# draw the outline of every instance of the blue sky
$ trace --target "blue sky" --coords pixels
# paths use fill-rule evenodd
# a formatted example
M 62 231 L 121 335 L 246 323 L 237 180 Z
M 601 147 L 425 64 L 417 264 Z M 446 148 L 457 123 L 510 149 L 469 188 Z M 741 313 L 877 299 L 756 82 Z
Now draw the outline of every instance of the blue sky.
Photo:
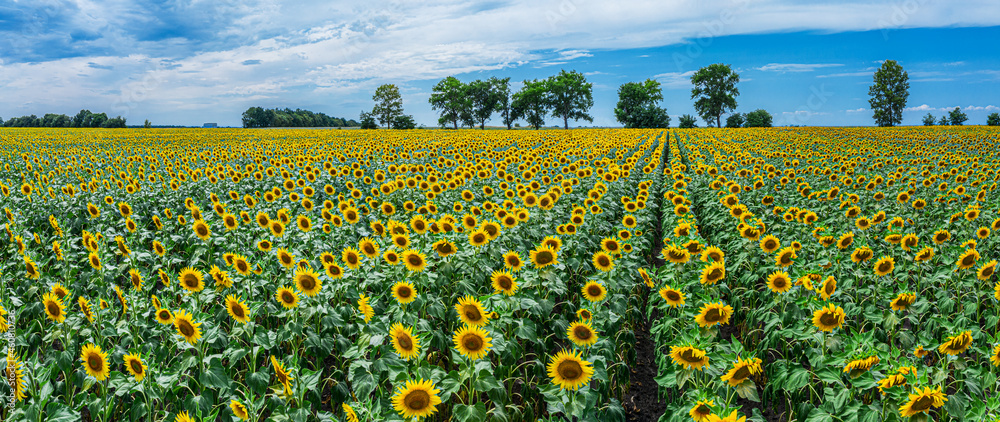
M 239 126 L 241 112 L 250 106 L 304 108 L 350 119 L 372 106 L 371 93 L 382 82 L 401 86 L 405 111 L 422 124 L 436 125 L 437 117 L 427 102 L 433 84 L 451 74 L 465 81 L 494 76 L 511 77 L 512 81 L 547 77 L 562 69 L 582 71 L 594 85 L 593 125 L 612 126 L 618 85 L 656 77 L 664 86 L 664 102 L 675 126 L 680 114 L 692 114 L 689 75 L 700 67 L 718 62 L 730 64 L 741 76 L 738 112 L 762 108 L 775 115 L 775 124 L 824 125 L 872 125 L 867 93 L 874 70 L 886 59 L 898 60 L 910 74 L 911 89 L 903 124 L 918 124 L 926 112 L 940 116 L 956 106 L 968 113 L 970 124 L 982 124 L 989 113 L 1000 111 L 1000 56 L 993 40 L 1000 39 L 1000 2 L 985 0 L 812 1 L 770 0 L 643 0 L 614 2 L 585 0 L 429 1 L 380 0 L 361 2 L 267 0 L 163 1 L 143 0 L 0 0 L 0 118 L 51 112 L 73 114 L 82 108 L 126 116 L 132 125 L 149 118 L 154 124 L 200 125 L 205 122 Z

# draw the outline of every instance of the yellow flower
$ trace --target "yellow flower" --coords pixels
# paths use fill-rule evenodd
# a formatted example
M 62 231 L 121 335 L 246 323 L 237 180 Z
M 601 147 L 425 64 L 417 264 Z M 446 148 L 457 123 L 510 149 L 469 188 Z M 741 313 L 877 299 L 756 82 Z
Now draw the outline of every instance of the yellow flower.
M 244 324 L 249 322 L 249 310 L 245 303 L 242 302 L 240 297 L 233 295 L 228 295 L 225 300 L 225 303 L 228 314 L 236 321 Z
M 726 274 L 725 264 L 722 262 L 715 261 L 706 266 L 701 272 L 700 283 L 704 285 L 713 285 L 725 278 Z
M 84 346 L 82 349 L 80 358 L 87 375 L 92 376 L 99 381 L 103 381 L 110 375 L 110 370 L 107 361 L 107 354 L 103 352 L 100 347 L 91 343 Z
M 790 290 L 792 286 L 790 276 L 785 271 L 777 271 L 771 273 L 768 277 L 768 288 L 773 292 L 780 294 L 784 293 Z
M 494 271 L 491 276 L 492 287 L 494 288 L 495 293 L 502 293 L 507 296 L 512 296 L 518 288 L 518 283 L 513 275 L 506 271 Z
M 744 361 L 738 356 L 736 361 L 733 364 L 733 368 L 721 377 L 721 380 L 727 382 L 729 386 L 735 387 L 738 386 L 751 376 L 762 373 L 761 360 L 758 358 L 749 359 Z
M 911 417 L 921 413 L 926 413 L 932 408 L 938 408 L 943 406 L 944 402 L 948 400 L 945 394 L 941 390 L 941 386 L 933 390 L 929 387 L 924 387 L 922 391 L 920 387 L 916 387 L 916 394 L 908 394 L 908 402 L 900 406 L 899 410 L 901 417 Z
M 583 295 L 588 301 L 593 302 L 597 302 L 602 300 L 606 297 L 607 291 L 605 287 L 599 283 L 595 281 L 591 280 L 584 285 L 581 290 Z
M 956 355 L 960 354 L 970 347 L 973 341 L 971 334 L 971 331 L 966 331 L 954 336 L 949 337 L 949 340 L 940 345 L 938 349 L 939 352 L 950 355 Z
M 575 344 L 582 347 L 587 346 L 591 346 L 596 343 L 598 339 L 598 335 L 589 322 L 582 322 L 578 321 L 570 324 L 567 330 L 567 337 Z
M 242 420 L 249 420 L 249 415 L 246 406 L 237 400 L 233 399 L 230 404 L 230 408 L 235 416 Z
M 399 323 L 395 323 L 390 329 L 390 335 L 392 338 L 392 343 L 395 350 L 403 359 L 408 360 L 415 357 L 419 354 L 419 339 L 413 336 L 411 328 L 406 327 Z
M 142 381 L 146 375 L 147 365 L 143 363 L 139 354 L 130 353 L 123 356 L 124 361 L 126 368 L 134 377 L 135 381 Z
M 827 306 L 814 311 L 812 322 L 817 329 L 828 332 L 841 327 L 844 322 L 845 317 L 845 313 L 842 308 L 833 304 L 828 304 Z
M 461 320 L 466 324 L 474 326 L 483 326 L 487 324 L 491 316 L 485 311 L 481 302 L 473 297 L 467 295 L 467 296 L 460 298 L 458 304 L 455 305 L 456 312 Z
M 473 360 L 479 359 L 485 357 L 492 345 L 491 342 L 492 338 L 488 336 L 486 331 L 482 330 L 479 326 L 470 325 L 466 324 L 454 333 L 452 339 L 456 349 L 461 354 Z
M 669 286 L 664 286 L 666 287 L 661 288 L 659 292 L 660 296 L 665 300 L 670 307 L 675 307 L 685 304 L 685 294 Z
M 702 306 L 698 315 L 696 316 L 695 320 L 702 328 L 713 326 L 719 324 L 724 325 L 728 323 L 733 311 L 732 307 L 721 302 L 717 303 L 708 303 Z
M 421 379 L 417 381 L 407 381 L 404 386 L 400 386 L 392 398 L 393 407 L 402 418 L 410 419 L 425 418 L 431 416 L 437 412 L 436 406 L 442 403 L 438 393 L 441 391 L 435 388 L 432 381 Z
M 174 316 L 174 325 L 180 335 L 190 344 L 196 344 L 197 340 L 201 338 L 201 332 L 200 327 L 202 323 L 195 323 L 193 320 L 193 316 L 184 310 L 178 310 Z
M 416 298 L 417 294 L 413 285 L 409 282 L 401 281 L 392 286 L 392 294 L 393 296 L 399 304 L 407 304 L 413 302 Z
M 706 351 L 690 346 L 679 347 L 675 346 L 671 346 L 670 356 L 674 363 L 688 369 L 694 369 L 701 370 L 708 365 L 709 359 L 706 355 Z
M 581 387 L 587 384 L 594 373 L 594 370 L 591 363 L 582 359 L 578 351 L 566 351 L 564 350 L 551 357 L 547 369 L 548 374 L 551 379 L 553 384 L 557 385 L 562 389 L 575 391 Z

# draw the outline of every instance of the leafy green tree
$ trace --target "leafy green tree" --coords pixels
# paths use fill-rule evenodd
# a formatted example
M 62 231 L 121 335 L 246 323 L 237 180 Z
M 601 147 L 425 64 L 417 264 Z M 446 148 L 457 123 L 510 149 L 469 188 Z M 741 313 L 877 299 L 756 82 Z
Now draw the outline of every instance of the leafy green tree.
M 635 82 L 628 82 L 620 86 L 618 92 L 619 100 L 614 111 L 616 120 L 621 123 L 627 128 L 665 128 L 669 126 L 670 118 L 665 109 L 658 107 L 657 103 L 663 99 L 660 83 L 652 78 L 641 83 Z
M 685 114 L 680 117 L 679 122 L 679 128 L 697 128 L 696 119 L 693 115 Z
M 989 126 L 1000 126 L 1000 113 L 995 112 L 988 115 L 986 124 Z
M 126 128 L 126 119 L 118 115 L 117 117 L 109 119 L 104 122 L 101 127 L 108 128 Z
M 378 119 L 380 124 L 385 125 L 388 129 L 395 118 L 403 113 L 402 100 L 398 87 L 393 84 L 383 84 L 377 88 L 372 98 L 376 103 L 371 113 Z
M 895 60 L 886 60 L 873 76 L 873 84 L 869 89 L 870 98 L 869 103 L 873 113 L 873 118 L 879 127 L 890 127 L 902 123 L 902 112 L 905 107 L 909 94 L 908 74 Z
M 738 128 L 743 127 L 746 121 L 745 116 L 741 113 L 734 113 L 729 116 L 726 120 L 726 128 Z
M 2 117 L 0 117 L 0 126 L 4 126 L 4 121 Z
M 588 114 L 589 109 L 593 106 L 592 83 L 587 83 L 585 76 L 581 73 L 574 71 L 568 72 L 561 70 L 559 74 L 549 77 L 546 82 L 548 92 L 547 101 L 554 117 L 561 117 L 564 121 L 564 128 L 568 130 L 568 119 L 593 121 L 593 117 Z
M 467 84 L 467 96 L 471 103 L 471 113 L 473 120 L 480 126 L 480 130 L 485 128 L 485 121 L 489 120 L 496 111 L 500 100 L 500 94 L 493 80 L 476 80 Z
M 960 126 L 964 124 L 968 119 L 967 115 L 961 111 L 960 107 L 956 107 L 956 108 L 949 112 L 949 116 L 948 117 L 951 125 Z
M 147 129 L 148 129 L 152 127 L 151 122 L 147 119 L 145 119 L 143 127 Z
M 544 120 L 548 112 L 547 83 L 543 80 L 525 80 L 524 85 L 518 92 L 513 95 L 512 102 L 512 112 L 513 120 L 521 119 L 525 120 L 528 124 L 537 130 L 544 124 Z
M 502 78 L 491 77 L 490 81 L 497 96 L 497 111 L 501 116 L 503 124 L 510 130 L 515 119 L 512 107 L 512 102 L 510 88 L 510 77 Z
M 84 122 L 92 113 L 88 110 L 82 110 L 74 116 L 72 120 L 72 127 L 88 127 L 84 126 Z
M 922 122 L 924 126 L 932 126 L 935 124 L 935 120 L 934 116 L 930 113 L 929 113 L 923 117 Z
M 403 130 L 416 128 L 416 124 L 414 119 L 412 115 L 400 115 L 395 118 L 392 124 L 392 129 L 403 129 Z
M 942 126 L 946 126 L 950 124 L 950 123 L 947 116 L 941 116 L 940 120 L 938 121 L 938 125 Z
M 466 85 L 453 76 L 449 76 L 436 84 L 429 99 L 432 109 L 440 112 L 439 123 L 442 127 L 451 122 L 456 130 L 462 113 L 471 106 L 466 95 Z
M 691 81 L 694 86 L 692 90 L 691 99 L 697 99 L 694 105 L 697 113 L 707 122 L 716 121 L 717 127 L 721 127 L 721 116 L 737 107 L 737 103 L 735 97 L 739 95 L 739 91 L 736 85 L 740 80 L 740 76 L 731 69 L 730 65 L 717 63 L 701 68 L 691 77 Z
M 377 123 L 374 116 L 370 113 L 363 111 L 360 114 L 360 129 L 377 129 Z
M 758 109 L 751 112 L 747 113 L 745 127 L 772 127 L 773 120 L 773 116 L 765 110 L 761 109 Z

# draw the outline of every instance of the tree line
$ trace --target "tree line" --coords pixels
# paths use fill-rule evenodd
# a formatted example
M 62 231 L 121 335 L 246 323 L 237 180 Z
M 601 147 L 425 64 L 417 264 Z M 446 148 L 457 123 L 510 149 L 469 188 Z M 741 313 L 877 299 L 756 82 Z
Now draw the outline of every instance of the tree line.
M 244 128 L 292 127 L 359 127 L 360 123 L 352 119 L 348 120 L 343 118 L 332 117 L 322 113 L 317 113 L 307 110 L 286 108 L 282 109 L 265 109 L 261 107 L 249 107 L 242 115 L 242 123 Z
M 62 128 L 126 128 L 126 119 L 120 116 L 109 118 L 106 113 L 93 113 L 88 110 L 82 110 L 73 117 L 63 114 L 46 114 L 40 118 L 35 115 L 31 115 L 11 118 L 5 121 L 0 117 L 0 126 L 7 127 L 39 127 Z

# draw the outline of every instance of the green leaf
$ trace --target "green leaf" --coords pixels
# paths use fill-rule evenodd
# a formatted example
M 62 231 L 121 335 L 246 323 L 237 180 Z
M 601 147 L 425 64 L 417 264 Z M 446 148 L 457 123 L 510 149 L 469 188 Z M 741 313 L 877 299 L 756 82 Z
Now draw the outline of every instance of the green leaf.
M 755 402 L 760 402 L 757 392 L 756 384 L 752 380 L 748 379 L 736 387 L 736 391 L 738 395 L 742 398 Z
M 217 389 L 228 388 L 231 381 L 221 365 L 213 365 L 209 367 L 203 372 L 201 374 L 198 381 L 204 386 Z
M 833 422 L 833 417 L 828 413 L 818 408 L 814 408 L 809 414 L 805 422 Z
M 469 406 L 462 404 L 455 405 L 453 409 L 453 414 L 456 420 L 461 422 L 472 421 L 476 422 L 485 420 L 487 411 L 483 403 L 476 403 L 476 406 Z
M 793 366 L 791 369 L 784 386 L 784 389 L 788 391 L 796 391 L 806 386 L 809 382 L 811 378 L 811 372 L 800 366 Z

